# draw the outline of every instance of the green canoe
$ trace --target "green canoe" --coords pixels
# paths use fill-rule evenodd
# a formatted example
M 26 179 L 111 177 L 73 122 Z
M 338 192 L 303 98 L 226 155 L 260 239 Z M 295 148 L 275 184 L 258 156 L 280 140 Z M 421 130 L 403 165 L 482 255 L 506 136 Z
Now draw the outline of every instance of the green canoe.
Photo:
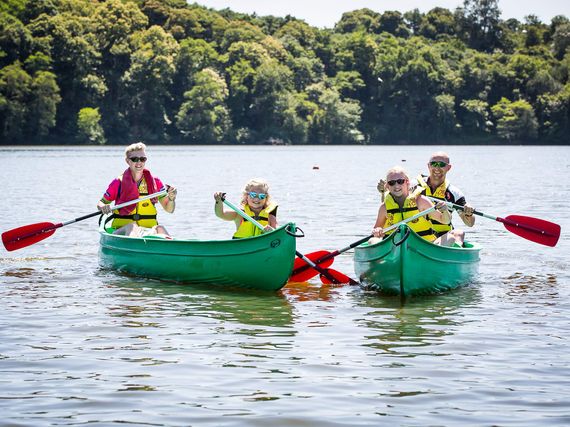
M 479 259 L 480 246 L 466 242 L 464 248 L 446 247 L 435 245 L 420 237 L 406 225 L 402 225 L 389 237 L 372 245 L 365 243 L 355 248 L 354 257 L 355 271 L 365 287 L 385 294 L 407 296 L 437 293 L 449 290 L 470 282 L 477 274 Z
M 292 222 L 271 232 L 247 239 L 200 241 L 196 240 L 170 240 L 149 237 L 137 238 L 110 234 L 106 231 L 100 229 L 100 262 L 102 266 L 145 277 L 191 284 L 202 284 L 214 286 L 241 287 L 263 290 L 278 290 L 286 284 L 293 268 L 296 248 L 295 226 Z

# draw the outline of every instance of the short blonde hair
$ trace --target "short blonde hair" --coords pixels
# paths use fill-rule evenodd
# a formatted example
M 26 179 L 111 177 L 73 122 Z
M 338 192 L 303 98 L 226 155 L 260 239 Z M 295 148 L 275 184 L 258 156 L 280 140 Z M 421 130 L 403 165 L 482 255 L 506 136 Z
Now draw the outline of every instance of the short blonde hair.
M 265 179 L 261 178 L 254 178 L 247 182 L 243 190 L 242 197 L 241 201 L 242 205 L 247 205 L 247 197 L 249 193 L 253 187 L 261 187 L 266 195 L 264 207 L 270 205 L 271 196 L 269 192 L 269 185 Z
M 145 144 L 141 142 L 136 142 L 138 143 L 134 143 L 126 147 L 125 152 L 125 158 L 126 156 L 128 159 L 128 154 L 134 151 L 140 151 L 140 150 L 144 151 L 146 150 L 146 146 Z
M 409 176 L 405 169 L 400 166 L 395 166 L 391 168 L 386 172 L 386 181 L 389 174 L 398 173 L 404 175 L 407 180 L 409 181 Z

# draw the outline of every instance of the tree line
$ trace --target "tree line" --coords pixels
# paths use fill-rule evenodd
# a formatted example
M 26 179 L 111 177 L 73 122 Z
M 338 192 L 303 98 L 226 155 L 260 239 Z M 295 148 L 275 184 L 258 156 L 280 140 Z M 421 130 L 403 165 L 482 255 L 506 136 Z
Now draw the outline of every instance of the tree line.
M 330 29 L 315 28 L 292 16 L 280 17 L 243 14 L 226 9 L 217 11 L 181 0 L 4 0 L 0 5 L 0 144 L 126 144 L 140 139 L 153 144 L 219 144 L 278 143 L 303 144 L 400 144 L 493 143 L 568 144 L 570 132 L 570 20 L 558 15 L 547 25 L 531 14 L 522 22 L 515 19 L 502 20 L 498 0 L 466 0 L 454 11 L 437 7 L 424 14 L 416 9 L 408 12 L 360 10 L 349 11 Z

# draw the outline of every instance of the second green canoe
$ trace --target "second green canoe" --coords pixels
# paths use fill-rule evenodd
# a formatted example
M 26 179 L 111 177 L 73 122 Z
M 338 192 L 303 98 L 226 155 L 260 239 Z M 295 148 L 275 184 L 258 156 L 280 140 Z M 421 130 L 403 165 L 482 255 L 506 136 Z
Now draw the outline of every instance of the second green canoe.
M 449 290 L 470 282 L 477 274 L 478 270 L 480 246 L 476 244 L 466 242 L 464 248 L 446 247 L 435 245 L 422 238 L 405 225 L 401 225 L 399 229 L 380 242 L 371 245 L 366 243 L 355 248 L 354 257 L 355 271 L 362 283 L 369 289 L 376 290 L 384 294 L 405 296 L 432 294 Z
M 139 238 L 110 234 L 104 230 L 100 230 L 100 263 L 106 267 L 145 277 L 184 283 L 231 287 L 240 287 L 274 291 L 279 289 L 286 284 L 293 268 L 296 248 L 295 225 L 290 223 L 273 231 L 254 237 L 242 239 L 201 241 L 195 240 L 170 240 L 148 237 Z

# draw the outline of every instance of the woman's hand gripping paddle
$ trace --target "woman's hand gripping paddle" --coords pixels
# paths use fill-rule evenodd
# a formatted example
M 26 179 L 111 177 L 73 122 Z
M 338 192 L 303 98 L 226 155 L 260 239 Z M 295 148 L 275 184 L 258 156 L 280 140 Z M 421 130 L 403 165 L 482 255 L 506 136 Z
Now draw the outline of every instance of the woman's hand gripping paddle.
M 5 247 L 9 251 L 14 251 L 29 246 L 47 238 L 53 234 L 55 230 L 64 226 L 90 218 L 102 214 L 98 211 L 66 222 L 55 224 L 48 222 L 36 223 L 16 228 L 2 233 L 2 241 Z M 168 194 L 166 190 L 159 192 L 117 205 L 112 208 L 113 210 L 141 202 L 142 201 Z

